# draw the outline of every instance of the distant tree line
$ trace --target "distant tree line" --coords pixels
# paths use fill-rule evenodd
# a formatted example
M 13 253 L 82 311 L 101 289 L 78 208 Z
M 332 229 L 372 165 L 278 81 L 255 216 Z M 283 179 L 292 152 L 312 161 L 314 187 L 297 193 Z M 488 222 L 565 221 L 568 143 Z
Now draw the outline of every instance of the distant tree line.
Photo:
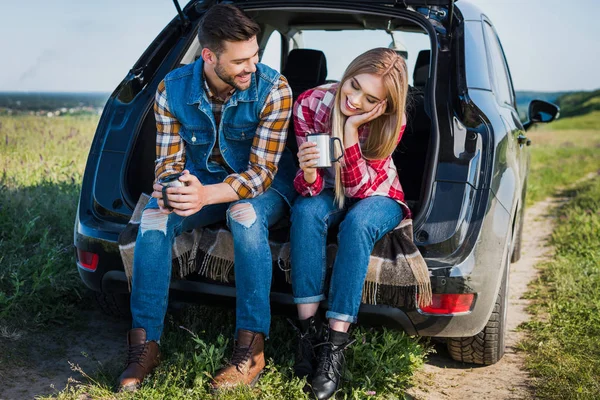
M 560 112 L 561 118 L 577 116 L 587 114 L 591 112 L 600 110 L 600 89 L 588 92 L 575 92 L 563 95 L 556 99 L 556 104 L 560 106 Z
M 110 94 L 108 93 L 39 93 L 31 92 L 27 93 L 23 92 L 4 92 L 0 94 L 0 108 L 9 109 L 17 111 L 28 111 L 55 110 L 63 108 L 80 108 L 84 107 L 99 108 L 103 108 Z

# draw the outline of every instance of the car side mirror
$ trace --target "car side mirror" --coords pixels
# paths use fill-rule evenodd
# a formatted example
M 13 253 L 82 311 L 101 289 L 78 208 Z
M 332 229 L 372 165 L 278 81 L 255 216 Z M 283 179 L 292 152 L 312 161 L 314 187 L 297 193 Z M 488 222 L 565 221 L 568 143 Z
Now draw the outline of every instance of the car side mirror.
M 528 112 L 528 121 L 524 123 L 524 129 L 527 130 L 535 124 L 538 123 L 548 123 L 558 118 L 560 114 L 560 108 L 556 105 L 552 103 L 540 100 L 532 100 L 529 105 Z

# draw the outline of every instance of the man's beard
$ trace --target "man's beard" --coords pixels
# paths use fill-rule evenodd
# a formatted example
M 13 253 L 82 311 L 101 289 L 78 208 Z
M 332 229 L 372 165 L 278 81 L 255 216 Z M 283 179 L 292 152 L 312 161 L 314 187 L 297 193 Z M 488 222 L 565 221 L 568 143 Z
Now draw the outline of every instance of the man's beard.
M 242 91 L 248 89 L 249 87 L 250 82 L 248 82 L 248 87 L 242 87 L 238 84 L 235 81 L 235 79 L 236 75 L 227 75 L 225 68 L 220 65 L 220 63 L 217 63 L 214 69 L 216 75 L 223 81 L 238 90 Z

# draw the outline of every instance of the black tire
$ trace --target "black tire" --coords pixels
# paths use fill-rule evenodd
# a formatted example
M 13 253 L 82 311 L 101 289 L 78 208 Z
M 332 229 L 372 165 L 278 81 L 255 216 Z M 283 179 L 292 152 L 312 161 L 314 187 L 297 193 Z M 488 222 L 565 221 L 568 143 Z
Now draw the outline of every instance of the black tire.
M 121 293 L 112 293 L 94 292 L 96 300 L 102 312 L 110 316 L 121 318 L 131 318 L 130 303 L 130 295 Z
M 447 338 L 447 345 L 448 351 L 452 359 L 461 362 L 482 365 L 491 365 L 496 363 L 503 357 L 505 348 L 506 318 L 508 302 L 508 277 L 506 272 L 492 313 L 486 325 L 483 330 L 473 337 L 453 338 Z

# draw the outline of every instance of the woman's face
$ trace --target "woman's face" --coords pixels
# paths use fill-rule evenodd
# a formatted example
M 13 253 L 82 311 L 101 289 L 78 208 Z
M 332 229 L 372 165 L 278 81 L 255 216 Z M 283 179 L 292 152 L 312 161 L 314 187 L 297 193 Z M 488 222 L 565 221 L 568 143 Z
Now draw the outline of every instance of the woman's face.
M 340 107 L 341 111 L 345 116 L 349 116 L 361 114 L 371 111 L 378 103 L 386 98 L 387 93 L 380 76 L 368 73 L 364 73 L 355 76 L 347 80 L 341 87 L 341 102 Z

